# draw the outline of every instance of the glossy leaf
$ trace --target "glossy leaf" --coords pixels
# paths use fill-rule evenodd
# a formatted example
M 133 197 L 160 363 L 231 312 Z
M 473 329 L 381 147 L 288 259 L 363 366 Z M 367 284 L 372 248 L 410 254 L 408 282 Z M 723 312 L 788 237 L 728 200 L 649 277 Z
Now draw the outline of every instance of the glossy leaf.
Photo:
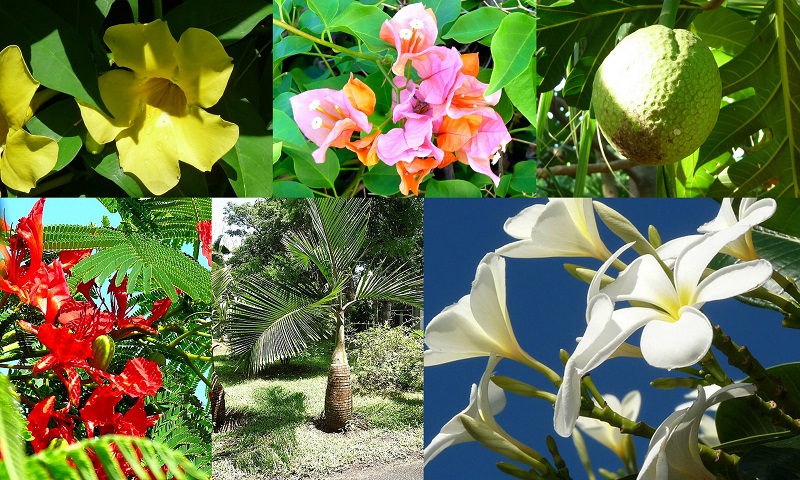
M 504 91 L 511 102 L 519 111 L 532 125 L 536 125 L 537 111 L 537 100 L 536 95 L 531 94 L 536 90 L 536 76 L 535 72 L 536 58 L 532 56 L 526 69 L 509 83 L 505 86 Z
M 372 193 L 379 195 L 392 195 L 398 193 L 401 179 L 395 167 L 379 162 L 368 171 L 363 177 L 364 186 Z
M 66 99 L 50 106 L 39 112 L 26 124 L 27 128 L 32 134 L 46 136 L 52 138 L 57 141 L 59 148 L 58 159 L 53 171 L 59 171 L 73 160 L 83 145 L 81 135 L 86 131 L 80 119 L 80 114 L 76 102 L 71 99 Z
M 461 7 L 461 0 L 425 0 L 420 2 L 415 1 L 410 3 L 423 3 L 426 8 L 431 8 L 435 14 L 440 32 L 444 29 L 445 26 L 458 17 Z
M 711 48 L 717 48 L 731 56 L 735 56 L 745 49 L 753 37 L 755 30 L 753 24 L 741 15 L 728 8 L 718 8 L 713 10 L 703 12 L 694 19 L 692 26 L 695 33 Z
M 536 21 L 534 17 L 523 13 L 515 12 L 504 18 L 492 39 L 491 51 L 494 62 L 494 66 L 491 79 L 486 94 L 490 94 L 504 87 L 525 71 L 530 64 L 536 49 Z
M 315 163 L 311 155 L 293 155 L 295 172 L 299 181 L 309 187 L 316 188 L 332 188 L 340 170 L 339 161 L 334 149 L 329 149 L 326 153 L 326 161 L 323 163 Z
M 363 42 L 370 51 L 379 52 L 387 49 L 390 45 L 379 38 L 380 26 L 391 17 L 374 5 L 364 5 L 358 2 L 353 2 L 348 5 L 338 16 L 331 21 L 330 27 L 352 34 Z
M 277 198 L 311 198 L 315 195 L 312 190 L 304 185 L 303 184 L 291 181 L 282 181 L 273 183 L 273 196 Z
M 74 27 L 36 0 L 23 2 L 0 2 L 0 45 L 19 45 L 35 79 L 48 88 L 66 93 L 103 110 L 104 106 L 100 96 L 93 56 Z
M 431 198 L 441 197 L 446 198 L 478 198 L 482 197 L 480 189 L 471 183 L 464 180 L 447 180 L 441 181 L 430 179 L 425 184 L 425 196 Z
M 800 437 L 795 437 L 788 439 L 764 444 L 746 452 L 738 463 L 736 469 L 740 480 L 800 480 Z
M 239 138 L 233 148 L 222 157 L 222 165 L 236 194 L 241 197 L 268 197 L 272 195 L 272 162 L 267 156 L 271 143 L 265 123 L 253 106 L 245 100 L 231 100 L 227 95 L 222 103 L 223 118 L 237 124 L 240 130 Z
M 312 48 L 313 42 L 303 37 L 293 35 L 284 37 L 275 45 L 273 52 L 273 63 L 276 63 L 283 59 L 300 53 L 309 52 Z
M 103 177 L 110 180 L 124 191 L 128 196 L 137 198 L 147 196 L 149 192 L 139 181 L 132 176 L 125 173 L 119 165 L 119 159 L 116 151 L 102 157 L 98 156 L 88 156 L 85 161 L 91 168 Z
M 467 44 L 481 39 L 495 32 L 507 14 L 497 8 L 487 7 L 476 9 L 461 16 L 457 19 L 447 33 L 441 38 L 452 39 L 460 43 Z
M 511 183 L 511 187 L 521 192 L 528 193 L 535 193 L 537 188 L 537 162 L 533 161 L 523 161 L 514 165 L 514 170 Z
M 224 8 L 220 8 L 220 3 L 216 0 L 189 0 L 170 11 L 164 18 L 173 34 L 178 38 L 187 28 L 194 27 L 209 31 L 215 35 L 223 45 L 228 45 L 244 38 L 255 26 L 269 15 L 269 4 L 260 0 L 241 0 L 225 3 Z

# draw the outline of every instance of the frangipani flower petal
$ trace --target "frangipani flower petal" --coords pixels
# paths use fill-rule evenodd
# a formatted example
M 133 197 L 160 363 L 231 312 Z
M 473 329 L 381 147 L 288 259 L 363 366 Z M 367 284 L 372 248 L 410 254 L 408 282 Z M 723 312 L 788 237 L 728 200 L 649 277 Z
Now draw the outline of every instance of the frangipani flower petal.
M 181 36 L 174 53 L 174 57 L 178 67 L 174 82 L 185 92 L 187 102 L 206 108 L 213 106 L 219 101 L 223 94 L 233 69 L 232 58 L 228 56 L 219 40 L 210 32 L 195 28 L 189 28 Z
M 527 356 L 519 346 L 512 330 L 505 303 L 505 267 L 503 258 L 495 254 L 488 254 L 483 259 L 477 270 L 470 295 L 464 297 L 455 305 L 448 307 L 431 320 L 425 331 L 425 341 L 429 348 L 425 353 L 425 365 L 430 366 L 467 358 L 482 356 L 488 356 L 493 353 L 499 356 L 523 361 Z
M 698 305 L 709 301 L 730 298 L 752 290 L 760 285 L 770 278 L 773 270 L 771 264 L 765 260 L 756 260 L 727 266 L 714 272 L 700 282 L 695 291 L 695 300 Z
M 711 345 L 713 334 L 712 327 L 708 319 L 702 312 L 691 306 L 686 306 L 680 309 L 680 318 L 676 321 L 650 321 L 643 329 L 640 345 L 643 357 L 650 365 L 660 368 L 670 369 L 682 367 L 696 363 L 707 353 Z M 680 348 L 676 348 L 679 344 Z
M 568 257 L 591 257 L 606 260 L 611 254 L 600 239 L 594 216 L 594 211 L 591 199 L 550 199 L 546 205 L 535 205 L 524 210 L 507 221 L 504 226 L 505 232 L 521 241 L 511 243 L 498 249 L 497 252 L 505 256 L 517 258 L 539 258 L 563 256 Z
M 456 444 L 473 441 L 472 437 L 465 430 L 459 416 L 463 414 L 478 420 L 482 420 L 479 413 L 478 398 L 479 385 L 473 384 L 471 389 L 468 407 L 460 412 L 444 425 L 439 433 L 424 450 L 424 465 L 429 462 L 445 449 Z M 485 382 L 488 390 L 487 403 L 492 414 L 498 414 L 506 407 L 505 391 L 488 380 L 485 373 L 481 380 L 481 386 Z M 493 368 L 492 361 L 496 364 L 497 360 L 492 359 L 489 366 Z
M 24 130 L 10 130 L 6 142 L 5 148 L 0 157 L 0 175 L 2 182 L 12 189 L 27 193 L 36 185 L 37 181 L 51 171 L 56 163 L 58 155 L 58 145 L 54 140 L 48 137 L 32 135 Z
M 103 39 L 112 52 L 116 65 L 129 68 L 141 78 L 171 78 L 178 64 L 173 54 L 178 44 L 171 34 L 166 22 L 156 20 L 147 24 L 141 24 L 137 23 L 116 25 L 108 28 Z
M 671 414 L 657 429 L 651 440 L 647 455 L 636 480 L 666 480 L 674 478 L 712 480 L 716 477 L 704 467 L 700 457 L 698 447 L 698 429 L 704 413 L 711 406 L 725 400 L 750 395 L 755 392 L 755 386 L 747 384 L 732 384 L 722 388 L 707 398 L 702 387 L 698 387 L 698 399 L 688 408 Z
M 674 286 L 656 259 L 651 255 L 643 255 L 632 262 L 621 272 L 616 280 L 601 290 L 601 292 L 607 294 L 615 301 L 642 301 L 656 306 L 668 312 L 676 313 L 681 306 Z
M 762 223 L 772 216 L 778 207 L 774 199 L 762 199 L 746 198 L 741 200 L 739 208 L 739 216 L 738 221 L 733 211 L 730 198 L 725 198 L 722 202 L 720 210 L 716 218 L 698 228 L 698 231 L 703 233 L 719 231 L 740 223 L 752 226 Z M 749 229 L 741 236 L 732 241 L 722 249 L 722 252 L 743 260 L 753 260 L 759 258 L 752 241 L 752 233 Z

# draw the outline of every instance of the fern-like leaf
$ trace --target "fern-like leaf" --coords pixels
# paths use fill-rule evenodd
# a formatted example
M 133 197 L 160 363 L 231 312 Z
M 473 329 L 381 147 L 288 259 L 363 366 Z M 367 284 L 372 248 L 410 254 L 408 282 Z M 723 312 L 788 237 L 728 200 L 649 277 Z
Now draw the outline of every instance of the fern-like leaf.
M 75 250 L 112 247 L 126 241 L 125 234 L 112 228 L 99 227 L 93 226 L 69 225 L 48 225 L 44 227 L 44 250 Z
M 154 442 L 146 438 L 131 437 L 118 435 L 108 435 L 96 438 L 84 440 L 74 444 L 50 450 L 44 450 L 28 458 L 27 463 L 29 478 L 54 478 L 68 480 L 94 480 L 98 479 L 91 457 L 92 453 L 99 461 L 105 473 L 113 480 L 126 480 L 118 458 L 114 454 L 114 449 L 118 450 L 133 470 L 137 478 L 144 479 L 157 478 L 162 480 L 168 478 L 195 480 L 207 480 L 208 476 L 197 468 L 181 454 L 158 442 Z M 166 476 L 162 470 L 162 465 L 167 467 Z M 4 479 L 1 472 L 0 479 Z
M 25 424 L 21 413 L 11 391 L 8 377 L 0 374 L 0 453 L 2 457 L 0 461 L 0 478 L 4 475 L 10 480 L 23 480 L 30 478 L 26 470 L 25 451 L 20 433 Z
M 156 287 L 161 288 L 174 302 L 178 302 L 178 296 L 173 286 L 178 288 L 194 299 L 206 302 L 211 302 L 211 274 L 189 256 L 157 241 L 137 233 L 129 233 L 123 243 L 102 250 L 78 263 L 72 270 L 71 284 L 95 278 L 100 285 L 116 272 L 130 272 L 128 276 L 128 292 L 141 291 L 146 294 Z

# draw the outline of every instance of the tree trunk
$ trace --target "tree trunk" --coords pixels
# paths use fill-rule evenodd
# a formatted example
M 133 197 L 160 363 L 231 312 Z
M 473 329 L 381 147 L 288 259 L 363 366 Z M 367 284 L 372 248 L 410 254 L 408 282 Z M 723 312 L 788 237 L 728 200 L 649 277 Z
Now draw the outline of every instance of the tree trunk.
M 353 409 L 352 402 L 352 390 L 349 366 L 345 349 L 344 334 L 344 312 L 340 310 L 337 314 L 336 331 L 336 344 L 329 369 L 325 400 L 325 425 L 332 430 L 343 429 L 352 418 Z

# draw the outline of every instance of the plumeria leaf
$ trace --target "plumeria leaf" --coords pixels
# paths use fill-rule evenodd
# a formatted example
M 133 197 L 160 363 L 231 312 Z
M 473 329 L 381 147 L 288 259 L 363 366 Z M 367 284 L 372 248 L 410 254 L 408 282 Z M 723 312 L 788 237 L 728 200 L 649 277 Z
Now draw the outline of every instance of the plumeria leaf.
M 181 4 L 169 12 L 163 19 L 167 22 L 171 32 L 178 38 L 187 28 L 194 27 L 209 31 L 217 37 L 223 45 L 229 45 L 244 38 L 255 26 L 269 15 L 269 3 L 258 0 L 239 0 L 226 5 L 224 9 L 219 9 L 219 3 L 215 0 L 190 0 Z
M 737 472 L 741 480 L 795 480 L 800 479 L 800 437 L 795 437 L 765 444 L 748 451 L 743 455 L 737 465 Z
M 720 442 L 729 442 L 759 435 L 770 434 L 786 431 L 783 428 L 776 426 L 770 418 L 760 415 L 748 406 L 750 401 L 746 398 L 728 400 L 721 403 L 717 411 L 715 421 Z M 786 395 L 796 398 L 800 398 L 800 363 L 792 363 L 767 368 L 769 373 L 778 377 L 787 391 Z M 751 381 L 748 376 L 743 382 Z
M 0 7 L 0 45 L 19 45 L 29 64 L 34 78 L 45 86 L 61 92 L 67 93 L 106 112 L 100 95 L 93 58 L 87 46 L 73 26 L 36 0 L 28 2 L 1 2 Z

